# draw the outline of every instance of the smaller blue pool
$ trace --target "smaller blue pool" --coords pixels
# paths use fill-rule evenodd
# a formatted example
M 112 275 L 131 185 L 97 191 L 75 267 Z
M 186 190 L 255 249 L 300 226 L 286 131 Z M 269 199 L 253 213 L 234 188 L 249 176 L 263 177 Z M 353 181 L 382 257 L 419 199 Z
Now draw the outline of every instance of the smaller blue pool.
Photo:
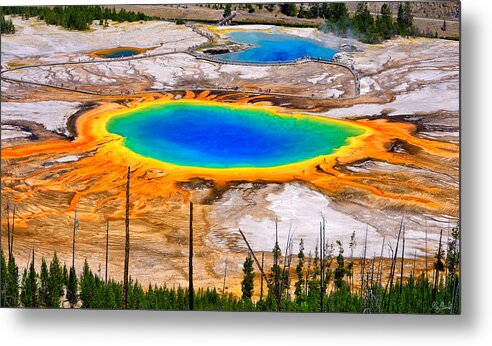
M 127 57 L 132 56 L 138 54 L 138 51 L 130 50 L 123 50 L 119 51 L 116 51 L 112 53 L 108 54 L 105 55 L 106 58 L 110 58 Z
M 145 51 L 141 49 L 132 47 L 116 47 L 118 48 L 105 49 L 94 52 L 92 53 L 95 55 L 102 58 L 114 58 L 129 57 L 135 55 L 140 54 Z
M 256 63 L 264 63 L 291 62 L 299 58 L 308 56 L 315 59 L 320 58 L 324 60 L 332 60 L 333 56 L 338 51 L 325 45 L 319 41 L 281 33 L 269 33 L 262 31 L 233 31 L 227 35 L 232 41 L 240 43 L 254 45 L 251 48 L 237 52 L 221 54 L 217 56 L 220 59 L 228 61 L 234 61 Z

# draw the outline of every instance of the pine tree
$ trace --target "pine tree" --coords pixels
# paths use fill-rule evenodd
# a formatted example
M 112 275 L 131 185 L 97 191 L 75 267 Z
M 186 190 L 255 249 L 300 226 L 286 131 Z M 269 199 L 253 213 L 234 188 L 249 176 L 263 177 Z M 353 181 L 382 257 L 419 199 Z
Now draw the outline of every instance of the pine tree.
M 282 309 L 280 305 L 282 298 L 282 290 L 281 286 L 282 280 L 282 271 L 280 263 L 281 256 L 281 250 L 278 241 L 277 236 L 273 250 L 273 260 L 274 258 L 273 264 L 271 268 L 271 272 L 270 276 L 272 284 L 269 293 L 275 298 L 278 310 Z
M 409 2 L 406 2 L 404 6 L 401 2 L 398 9 L 397 22 L 397 26 L 398 34 L 402 36 L 408 36 L 412 34 L 413 30 L 413 17 L 411 13 L 411 6 Z
M 309 19 L 311 19 L 318 18 L 320 14 L 320 7 L 318 3 L 313 3 L 309 9 L 309 10 L 305 12 L 305 17 Z
M 359 34 L 361 38 L 366 38 L 370 35 L 373 28 L 374 20 L 367 7 L 367 3 L 363 2 L 364 3 L 358 3 L 356 12 L 353 19 L 354 25 L 354 30 Z
M 62 271 L 63 280 L 63 284 L 65 288 L 67 288 L 69 283 L 69 276 L 67 268 L 66 263 L 64 263 Z
M 24 307 L 28 307 L 30 303 L 32 300 L 30 296 L 30 290 L 28 289 L 27 276 L 27 270 L 25 267 L 24 269 L 21 280 L 21 290 L 20 297 L 21 305 Z
M 37 274 L 35 270 L 34 261 L 34 249 L 33 252 L 33 258 L 29 266 L 29 270 L 25 269 L 23 275 L 22 279 L 21 292 L 21 302 L 24 307 L 31 307 L 31 308 L 39 306 L 39 300 L 38 281 Z
M 49 282 L 49 273 L 47 264 L 44 258 L 42 258 L 41 270 L 40 275 L 39 299 L 40 305 L 43 307 L 49 307 L 50 303 Z
M 5 19 L 4 14 L 0 15 L 0 33 L 4 34 L 11 34 L 15 33 L 15 28 L 13 24 L 11 19 Z
M 56 252 L 55 252 L 52 260 L 49 267 L 49 279 L 48 288 L 49 296 L 48 307 L 53 308 L 59 308 L 61 304 L 61 298 L 64 292 L 63 288 L 64 286 L 64 281 L 63 272 L 58 259 Z
M 459 225 L 451 230 L 451 238 L 448 244 L 446 260 L 446 266 L 449 279 L 453 278 L 458 275 L 459 271 L 459 261 L 460 263 L 459 254 Z
M 94 280 L 94 276 L 88 265 L 87 259 L 85 259 L 82 274 L 80 278 L 80 292 L 81 308 L 93 308 L 94 306 L 93 302 L 94 298 L 94 287 L 95 289 Z
M 132 309 L 145 309 L 147 308 L 147 304 L 145 296 L 145 294 L 139 282 L 137 281 L 136 280 L 135 284 L 131 285 L 129 300 L 129 308 Z
M 288 16 L 297 16 L 297 7 L 295 3 L 282 3 L 284 4 L 280 4 L 280 12 Z
M 345 266 L 345 262 L 343 252 L 344 254 L 344 250 L 341 242 L 337 240 L 336 242 L 339 248 L 339 253 L 336 259 L 337 263 L 337 268 L 335 268 L 334 275 L 334 283 L 337 290 L 341 290 L 345 285 L 344 277 L 346 274 L 350 274 L 348 270 Z
M 320 277 L 319 255 L 319 250 L 318 245 L 316 245 L 314 254 L 314 258 L 313 258 L 311 263 L 312 269 L 310 278 L 308 282 L 309 290 L 309 292 L 315 293 L 313 294 L 316 295 L 316 292 L 319 292 L 320 285 L 320 281 L 319 277 Z
M 242 299 L 250 301 L 252 297 L 254 288 L 254 281 L 255 275 L 253 265 L 253 260 L 249 252 L 243 265 L 243 271 L 244 275 L 241 283 L 242 295 Z
M 329 3 L 328 7 L 322 8 L 322 13 L 324 10 L 324 15 L 326 19 L 332 21 L 336 23 L 341 31 L 344 32 L 349 23 L 349 18 L 348 9 L 345 3 Z
M 15 260 L 13 253 L 8 260 L 8 282 L 7 291 L 8 303 L 10 307 L 17 307 L 19 304 L 19 291 L 18 272 L 18 268 L 15 262 Z
M 380 36 L 384 39 L 390 39 L 393 35 L 394 28 L 393 25 L 392 16 L 390 8 L 388 4 L 383 4 L 381 7 L 381 14 L 378 18 L 376 24 Z
M 9 282 L 9 275 L 3 249 L 2 249 L 0 253 L 0 286 L 0 307 L 8 307 L 7 300 L 7 293 Z
M 75 269 L 72 265 L 72 267 L 70 267 L 66 289 L 66 297 L 69 303 L 71 308 L 73 308 L 76 304 L 78 300 L 78 295 L 77 290 L 78 282 Z
M 296 299 L 300 299 L 303 295 L 305 282 L 304 277 L 304 262 L 305 258 L 304 251 L 304 243 L 303 239 L 301 239 L 299 247 L 298 259 L 298 263 L 296 267 L 297 281 L 295 284 L 295 293 Z
M 224 19 L 225 18 L 231 15 L 232 11 L 232 9 L 231 4 L 227 3 L 229 4 L 226 4 L 223 14 Z

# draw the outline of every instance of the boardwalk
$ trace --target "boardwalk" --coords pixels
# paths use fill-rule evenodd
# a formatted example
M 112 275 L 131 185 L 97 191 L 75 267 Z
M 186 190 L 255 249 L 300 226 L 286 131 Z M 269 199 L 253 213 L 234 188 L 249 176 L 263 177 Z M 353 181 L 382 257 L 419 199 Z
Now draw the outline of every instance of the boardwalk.
M 232 22 L 232 20 L 236 17 L 237 13 L 234 9 L 229 16 L 223 18 L 219 21 L 217 25 L 219 26 L 228 25 Z

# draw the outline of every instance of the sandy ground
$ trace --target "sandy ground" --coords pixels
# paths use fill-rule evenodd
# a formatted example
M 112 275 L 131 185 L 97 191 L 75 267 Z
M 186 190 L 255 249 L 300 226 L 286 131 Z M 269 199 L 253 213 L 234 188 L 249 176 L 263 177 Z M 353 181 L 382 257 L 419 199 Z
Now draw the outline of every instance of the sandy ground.
M 242 228 L 257 252 L 272 250 L 276 218 L 282 245 L 290 229 L 294 232 L 295 248 L 302 237 L 311 252 L 318 241 L 319 223 L 325 216 L 329 242 L 341 240 L 347 248 L 351 233 L 356 232 L 355 256 L 360 256 L 366 230 L 368 235 L 368 256 L 378 255 L 384 237 L 386 244 L 383 254 L 388 257 L 403 215 L 406 225 L 406 256 L 418 255 L 421 261 L 425 253 L 424 239 L 427 232 L 429 256 L 435 251 L 440 229 L 447 231 L 456 224 L 458 215 L 458 93 L 459 55 L 457 42 L 425 39 L 396 39 L 380 45 L 371 46 L 355 43 L 364 51 L 351 54 L 361 78 L 362 97 L 349 101 L 307 99 L 310 93 L 349 93 L 349 79 L 335 68 L 317 69 L 310 65 L 289 68 L 222 66 L 181 54 L 118 62 L 26 69 L 12 74 L 32 81 L 70 84 L 94 89 L 147 90 L 159 88 L 213 88 L 217 80 L 249 88 L 270 87 L 281 91 L 298 93 L 300 97 L 271 97 L 258 101 L 245 99 L 245 95 L 221 95 L 223 102 L 252 102 L 280 106 L 285 110 L 372 122 L 389 119 L 396 130 L 401 122 L 414 129 L 412 138 L 401 139 L 399 134 L 378 151 L 361 161 L 345 158 L 330 169 L 320 166 L 319 176 L 333 176 L 326 188 L 295 180 L 282 184 L 272 181 L 237 181 L 225 186 L 218 186 L 203 180 L 179 182 L 182 190 L 172 196 L 133 204 L 131 275 L 144 283 L 187 284 L 187 251 L 188 197 L 195 201 L 196 282 L 198 286 L 221 286 L 224 263 L 227 257 L 230 280 L 227 288 L 236 293 L 246 250 L 236 230 Z M 88 150 L 66 137 L 83 111 L 103 102 L 126 104 L 145 96 L 96 96 L 2 81 L 2 209 L 8 199 L 18 207 L 15 253 L 22 268 L 34 246 L 39 256 L 50 257 L 55 249 L 64 262 L 70 260 L 74 196 L 101 181 L 111 181 L 111 187 L 84 195 L 77 205 L 81 226 L 77 234 L 76 265 L 80 269 L 85 257 L 94 269 L 103 263 L 106 220 L 110 219 L 110 275 L 119 278 L 122 271 L 123 241 L 122 199 L 110 197 L 124 189 L 124 171 L 111 171 L 102 159 L 99 143 Z M 17 34 L 2 36 L 2 64 L 21 64 L 76 61 L 91 51 L 120 45 L 150 48 L 162 52 L 201 43 L 204 39 L 183 26 L 159 22 L 114 25 L 106 30 L 96 26 L 92 32 L 75 33 L 44 25 L 32 19 L 27 22 L 16 19 Z M 286 28 L 287 32 L 323 40 L 336 39 L 312 29 Z M 141 181 L 151 185 L 163 172 L 151 170 L 142 173 Z M 25 149 L 33 154 L 20 155 Z M 405 196 L 398 200 L 390 196 Z

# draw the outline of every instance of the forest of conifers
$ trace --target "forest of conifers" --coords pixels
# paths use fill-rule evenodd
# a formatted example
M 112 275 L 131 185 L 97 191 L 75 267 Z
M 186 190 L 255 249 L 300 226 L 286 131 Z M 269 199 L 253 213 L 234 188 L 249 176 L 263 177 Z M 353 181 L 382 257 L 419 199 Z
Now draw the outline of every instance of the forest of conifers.
M 117 11 L 113 8 L 97 6 L 57 6 L 53 7 L 19 6 L 6 6 L 1 8 L 3 18 L 4 15 L 19 15 L 26 19 L 33 17 L 37 17 L 50 25 L 59 25 L 67 29 L 74 30 L 88 30 L 93 21 L 97 20 L 102 24 L 107 20 L 122 22 L 128 21 L 129 22 L 149 20 L 149 17 L 140 12 L 137 13 L 123 9 Z
M 320 236 L 322 241 L 312 257 L 304 255 L 304 245 L 302 239 L 296 256 L 292 255 L 292 239 L 283 256 L 277 240 L 272 251 L 273 264 L 270 269 L 263 269 L 254 252 L 248 252 L 243 267 L 244 276 L 241 284 L 242 296 L 238 297 L 217 288 L 193 289 L 192 276 L 189 288 L 151 284 L 145 287 L 130 278 L 127 284 L 125 301 L 125 283 L 108 278 L 107 269 L 105 277 L 92 271 L 86 260 L 81 275 L 76 274 L 73 262 L 69 268 L 58 259 L 56 252 L 49 263 L 43 258 L 37 259 L 33 248 L 28 267 L 19 272 L 13 252 L 13 234 L 8 234 L 8 253 L 1 252 L 1 296 L 0 303 L 2 307 L 52 308 L 71 307 L 106 309 L 205 310 L 242 311 L 337 312 L 454 314 L 460 313 L 459 246 L 459 227 L 452 229 L 446 244 L 441 239 L 430 270 L 416 270 L 415 263 L 409 273 L 404 273 L 404 246 L 404 234 L 400 228 L 389 273 L 383 273 L 382 258 L 362 259 L 360 272 L 355 273 L 353 258 L 344 256 L 343 244 L 338 240 L 335 245 L 324 243 L 324 226 Z M 262 283 L 260 288 L 254 286 L 256 274 L 262 276 Z M 254 290 L 261 290 L 259 299 L 252 299 Z M 41 261 L 39 273 L 35 268 L 36 261 Z M 354 277 L 359 281 L 355 286 Z M 190 269 L 193 264 L 190 256 Z

